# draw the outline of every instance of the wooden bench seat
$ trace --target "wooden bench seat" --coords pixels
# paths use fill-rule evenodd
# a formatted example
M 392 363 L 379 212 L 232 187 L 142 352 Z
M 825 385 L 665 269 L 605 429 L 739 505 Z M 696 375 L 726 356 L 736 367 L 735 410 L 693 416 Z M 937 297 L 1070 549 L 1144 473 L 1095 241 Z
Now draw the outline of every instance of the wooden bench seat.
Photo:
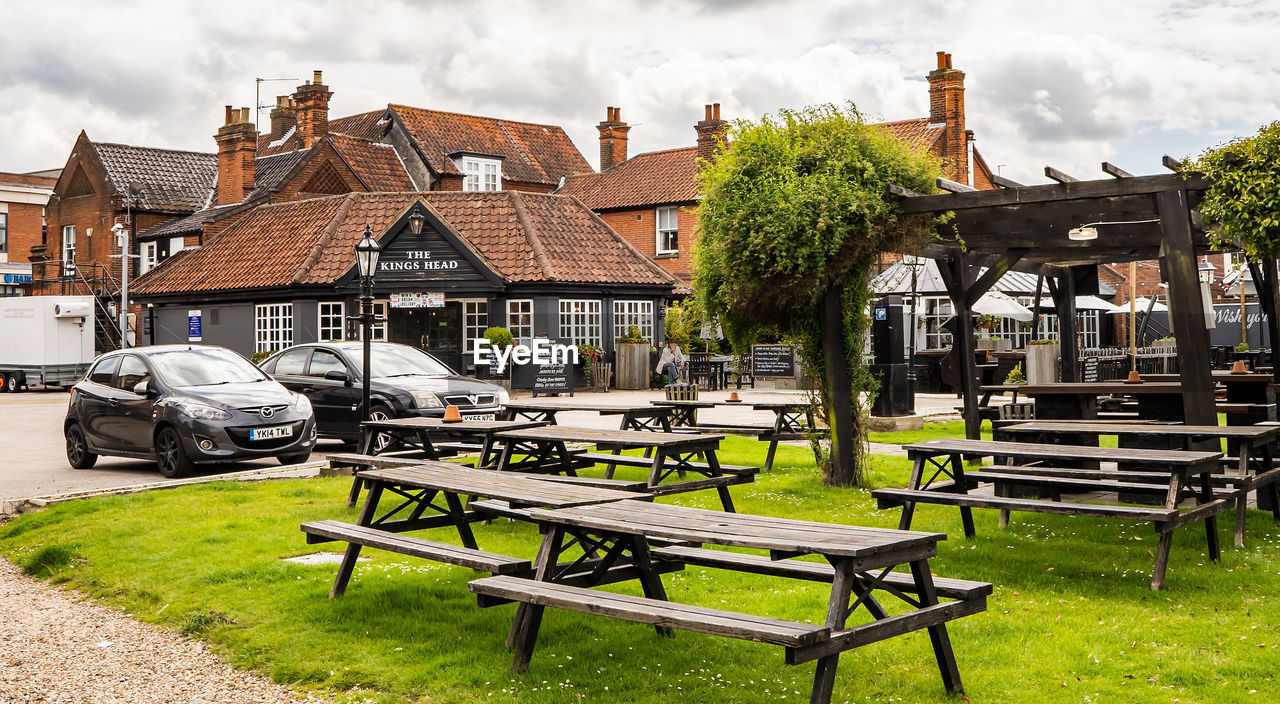
M 830 564 L 802 561 L 792 559 L 774 560 L 766 556 L 687 546 L 669 546 L 652 550 L 653 557 L 658 560 L 773 576 L 780 576 L 811 581 L 831 583 L 834 577 L 834 569 Z M 989 583 L 933 577 L 937 596 L 952 599 L 968 599 L 989 596 L 994 587 Z M 909 573 L 891 572 L 883 577 L 883 582 L 903 592 L 912 593 L 917 592 L 914 580 Z
M 1037 475 L 1078 479 L 1088 479 L 1126 481 L 1134 481 L 1143 483 L 1158 484 L 1167 489 L 1168 473 L 1157 472 L 1044 467 L 1037 465 L 997 465 L 984 465 L 979 471 L 1023 475 Z M 1243 482 L 1244 477 L 1237 475 L 1227 475 L 1220 472 L 1211 475 L 1211 479 L 1215 485 L 1236 486 Z
M 647 468 L 651 467 L 653 459 L 640 456 L 591 452 L 579 454 L 580 459 L 590 460 L 598 464 L 609 464 Z M 726 474 L 749 474 L 753 475 L 759 473 L 760 469 L 756 467 L 720 464 L 720 471 Z M 698 462 L 689 462 L 691 467 L 703 470 L 709 470 L 709 464 Z
M 532 567 L 530 560 L 476 550 L 460 546 L 421 539 L 416 537 L 393 533 L 376 528 L 329 520 L 324 520 L 301 524 L 301 530 L 307 533 L 308 544 L 335 540 L 465 567 L 496 574 L 527 573 Z
M 572 476 L 541 474 L 536 474 L 538 480 L 574 485 L 634 492 L 648 492 L 649 488 L 646 481 L 642 479 L 638 480 L 609 479 L 597 477 Z
M 1060 490 L 1075 490 L 1075 493 L 1085 493 L 1094 491 L 1143 493 L 1161 495 L 1166 495 L 1169 489 L 1166 475 L 1160 480 L 1164 483 L 1154 483 L 1137 480 L 1086 478 L 1047 475 L 1039 473 L 1012 473 L 992 471 L 965 472 L 965 482 L 971 487 L 981 483 L 1030 486 Z M 1214 496 L 1219 497 L 1234 497 L 1237 491 L 1228 489 L 1214 489 Z M 1183 489 L 1183 496 L 1193 496 L 1198 490 L 1192 487 L 1187 487 Z
M 481 607 L 517 601 L 537 606 L 550 607 L 582 613 L 607 616 L 627 621 L 796 648 L 814 644 L 828 639 L 832 631 L 826 626 L 776 619 L 578 587 L 506 576 L 494 576 L 468 582 L 469 589 L 478 595 L 478 602 Z
M 741 435 L 758 437 L 764 435 L 772 434 L 774 426 L 756 425 L 710 424 L 697 424 L 692 428 L 700 432 L 717 433 Z
M 1168 522 L 1179 514 L 1178 509 L 1151 508 L 1082 503 L 976 495 L 929 490 L 887 488 L 873 490 L 872 496 L 877 499 L 879 509 L 898 507 L 910 502 L 915 502 L 976 508 L 986 508 L 1034 512 L 1121 518 L 1158 522 Z

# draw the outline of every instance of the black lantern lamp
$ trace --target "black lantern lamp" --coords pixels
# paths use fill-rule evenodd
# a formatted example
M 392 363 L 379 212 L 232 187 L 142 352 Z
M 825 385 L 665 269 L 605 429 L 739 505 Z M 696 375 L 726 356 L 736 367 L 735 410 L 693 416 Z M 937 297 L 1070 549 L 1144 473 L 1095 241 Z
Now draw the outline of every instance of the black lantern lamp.
M 419 210 L 415 209 L 409 219 L 410 232 L 416 236 L 421 234 L 425 222 L 425 218 Z
M 371 283 L 376 270 L 381 250 L 380 246 L 372 234 L 370 225 L 366 224 L 362 239 L 356 244 L 355 248 L 357 263 L 362 284 L 367 280 Z
M 360 299 L 360 314 L 359 319 L 362 326 L 363 353 L 362 368 L 362 404 L 359 416 L 362 420 L 368 420 L 371 406 L 370 399 L 370 380 L 372 328 L 375 321 L 373 310 L 373 295 L 372 290 L 381 250 L 379 243 L 373 236 L 370 225 L 366 224 L 362 239 L 355 246 L 355 254 L 360 277 L 361 294 Z

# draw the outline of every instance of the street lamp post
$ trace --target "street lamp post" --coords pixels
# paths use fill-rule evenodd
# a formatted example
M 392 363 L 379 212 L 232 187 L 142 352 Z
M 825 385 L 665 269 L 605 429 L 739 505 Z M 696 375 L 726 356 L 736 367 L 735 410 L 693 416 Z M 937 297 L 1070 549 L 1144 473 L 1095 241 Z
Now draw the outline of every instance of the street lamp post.
M 373 281 L 376 271 L 380 254 L 380 246 L 373 236 L 370 225 L 366 224 L 362 239 L 355 245 L 355 251 L 360 280 L 361 291 L 359 320 L 362 326 L 363 354 L 362 377 L 362 402 L 359 416 L 363 421 L 368 419 L 371 406 L 370 399 L 370 383 L 372 327 L 375 321 L 373 310 Z

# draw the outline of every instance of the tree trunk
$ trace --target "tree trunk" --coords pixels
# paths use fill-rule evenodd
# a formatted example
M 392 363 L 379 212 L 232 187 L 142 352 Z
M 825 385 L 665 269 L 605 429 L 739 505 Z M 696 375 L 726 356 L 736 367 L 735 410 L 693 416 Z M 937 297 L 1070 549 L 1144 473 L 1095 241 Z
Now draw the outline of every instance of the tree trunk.
M 843 288 L 837 284 L 825 292 L 820 305 L 820 319 L 822 326 L 822 344 L 825 371 L 824 380 L 828 426 L 831 431 L 829 464 L 825 480 L 829 485 L 847 487 L 858 483 L 859 475 L 854 444 L 857 440 L 855 409 L 851 380 L 843 336 L 844 331 Z

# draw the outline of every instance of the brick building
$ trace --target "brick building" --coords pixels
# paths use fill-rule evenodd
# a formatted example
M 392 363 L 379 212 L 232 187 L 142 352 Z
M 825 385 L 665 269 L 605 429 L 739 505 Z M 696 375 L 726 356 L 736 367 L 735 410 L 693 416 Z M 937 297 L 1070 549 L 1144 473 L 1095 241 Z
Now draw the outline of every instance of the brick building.
M 28 263 L 30 249 L 43 243 L 45 236 L 45 210 L 59 172 L 55 169 L 28 173 L 16 173 L 0 172 L 0 278 L 0 296 L 21 295 L 23 285 L 31 280 L 31 268 Z
M 577 197 L 636 247 L 686 282 L 691 276 L 692 245 L 696 239 L 698 193 L 697 176 L 701 161 L 712 159 L 718 141 L 722 140 L 727 122 L 720 117 L 719 103 L 705 106 L 703 119 L 695 124 L 696 145 L 627 156 L 629 125 L 622 121 L 620 107 L 607 107 L 605 119 L 597 125 L 600 141 L 600 172 L 569 176 L 556 193 Z M 944 175 L 949 179 L 978 189 L 992 189 L 991 172 L 974 145 L 973 132 L 966 127 L 964 99 L 964 73 L 952 67 L 950 54 L 938 52 L 938 68 L 929 73 L 930 116 L 878 124 L 913 147 L 927 151 L 940 159 Z

